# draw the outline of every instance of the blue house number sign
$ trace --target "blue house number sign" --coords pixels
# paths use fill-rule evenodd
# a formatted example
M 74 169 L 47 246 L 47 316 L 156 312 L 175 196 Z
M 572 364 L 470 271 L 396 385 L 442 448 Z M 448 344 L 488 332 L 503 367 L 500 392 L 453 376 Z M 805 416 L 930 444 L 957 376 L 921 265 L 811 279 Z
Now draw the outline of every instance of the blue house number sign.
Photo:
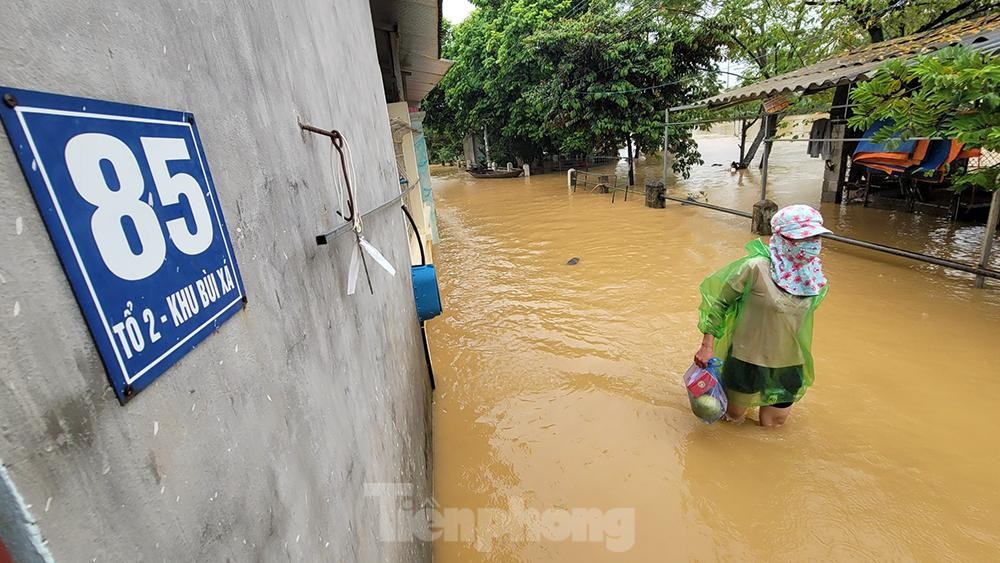
M 245 302 L 244 288 L 193 116 L 187 113 L 0 87 L 3 98 L 0 113 L 9 138 L 81 308 L 117 396 L 123 403 L 143 389 L 242 308 Z

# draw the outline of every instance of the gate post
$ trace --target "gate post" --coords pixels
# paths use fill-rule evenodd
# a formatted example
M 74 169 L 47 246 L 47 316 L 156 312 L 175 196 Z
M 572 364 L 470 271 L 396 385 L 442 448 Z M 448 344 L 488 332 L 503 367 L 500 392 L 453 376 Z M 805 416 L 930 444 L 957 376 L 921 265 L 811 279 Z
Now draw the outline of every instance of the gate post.
M 663 180 L 653 179 L 648 179 L 645 184 L 645 206 L 652 208 L 665 208 L 665 186 Z
M 772 235 L 770 221 L 778 209 L 777 204 L 771 200 L 767 199 L 763 199 L 753 205 L 752 222 L 752 232 L 762 236 Z

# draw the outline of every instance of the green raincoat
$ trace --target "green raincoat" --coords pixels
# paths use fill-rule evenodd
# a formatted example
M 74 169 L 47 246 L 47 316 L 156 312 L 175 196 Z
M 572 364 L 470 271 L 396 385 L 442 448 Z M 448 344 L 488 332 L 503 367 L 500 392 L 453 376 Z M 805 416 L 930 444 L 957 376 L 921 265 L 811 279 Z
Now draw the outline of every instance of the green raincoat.
M 723 368 L 722 383 L 731 402 L 744 407 L 762 406 L 799 400 L 814 381 L 814 369 L 811 348 L 814 312 L 827 293 L 825 286 L 816 297 L 798 297 L 785 293 L 770 278 L 771 257 L 768 246 L 759 239 L 746 244 L 747 256 L 733 262 L 705 279 L 700 286 L 701 297 L 699 328 L 701 332 L 715 336 L 715 356 L 723 359 L 730 369 Z M 733 381 L 727 382 L 727 376 L 737 367 L 751 369 L 753 376 L 752 391 L 748 390 L 745 381 L 738 385 Z M 789 374 L 795 379 L 794 384 L 788 384 Z

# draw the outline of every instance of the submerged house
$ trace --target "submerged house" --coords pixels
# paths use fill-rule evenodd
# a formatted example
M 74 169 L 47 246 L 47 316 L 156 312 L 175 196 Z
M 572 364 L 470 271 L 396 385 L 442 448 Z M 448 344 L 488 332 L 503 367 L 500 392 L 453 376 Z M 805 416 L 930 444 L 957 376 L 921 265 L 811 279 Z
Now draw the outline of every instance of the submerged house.
M 822 138 L 831 144 L 821 186 L 821 200 L 830 203 L 843 203 L 849 186 L 848 177 L 867 176 L 867 183 L 878 174 L 892 171 L 877 159 L 866 161 L 864 152 L 870 147 L 858 146 L 866 132 L 849 131 L 847 125 L 850 108 L 849 92 L 853 84 L 866 80 L 887 60 L 908 59 L 949 46 L 960 44 L 989 53 L 1000 53 L 1000 13 L 959 22 L 933 30 L 866 46 L 784 74 L 730 90 L 692 104 L 667 109 L 665 113 L 664 136 L 669 137 L 672 116 L 691 109 L 722 109 L 759 101 L 763 107 L 764 148 L 762 163 L 761 209 L 766 209 L 768 158 L 781 111 L 789 105 L 787 98 L 794 95 L 806 96 L 834 89 L 827 130 Z M 869 249 L 976 274 L 976 286 L 982 287 L 985 276 L 1000 280 L 1000 273 L 988 268 L 994 236 L 1000 217 L 1000 190 L 988 198 L 974 199 L 964 205 L 989 207 L 987 229 L 977 265 L 972 265 L 833 234 L 827 238 Z M 952 145 L 947 148 L 944 162 L 953 161 L 964 156 L 978 159 L 995 159 L 1000 155 L 963 153 Z M 911 152 L 904 156 L 909 165 L 922 162 L 926 154 Z M 749 217 L 750 213 L 743 210 L 719 209 Z M 909 193 L 918 198 L 922 195 L 918 189 L 909 188 Z M 850 158 L 857 147 L 859 158 Z M 665 158 L 663 176 L 668 177 Z M 953 199 L 953 205 L 963 205 L 961 201 Z M 757 221 L 762 228 L 766 228 L 766 222 Z M 922 179 L 914 177 L 913 182 L 918 183 Z M 970 198 L 978 195 L 970 190 Z M 869 195 L 865 189 L 865 203 Z M 969 166 L 976 165 L 970 158 Z M 813 142 L 817 139 L 800 139 Z
M 441 0 L 370 0 L 376 48 L 386 103 L 393 133 L 394 148 L 401 182 L 404 186 L 417 186 L 407 198 L 408 206 L 413 213 L 420 233 L 421 242 L 413 241 L 411 251 L 414 260 L 420 260 L 420 250 L 416 245 L 423 245 L 424 256 L 431 256 L 431 244 L 438 241 L 434 204 L 432 196 L 427 143 L 423 133 L 424 113 L 419 110 L 420 103 L 451 68 L 452 62 L 441 58 Z
M 848 136 L 846 120 L 849 110 L 849 92 L 852 85 L 869 78 L 876 69 L 888 60 L 909 58 L 959 43 L 990 53 L 1000 52 L 1000 12 L 979 18 L 960 22 L 936 29 L 869 45 L 798 69 L 745 86 L 732 89 L 690 105 L 671 109 L 668 113 L 693 108 L 724 109 L 748 103 L 796 95 L 806 96 L 834 89 L 833 102 L 829 112 L 831 125 L 827 135 L 831 139 L 855 138 L 865 132 L 854 132 Z M 843 201 L 846 180 L 851 161 L 849 148 L 853 148 L 852 144 L 834 142 L 822 185 L 822 202 L 839 202 Z

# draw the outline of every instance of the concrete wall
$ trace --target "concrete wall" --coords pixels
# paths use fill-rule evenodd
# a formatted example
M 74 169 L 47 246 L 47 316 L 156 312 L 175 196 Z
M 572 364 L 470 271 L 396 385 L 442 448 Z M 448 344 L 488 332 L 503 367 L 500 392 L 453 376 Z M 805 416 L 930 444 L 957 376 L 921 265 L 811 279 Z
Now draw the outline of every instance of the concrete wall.
M 0 84 L 194 112 L 248 292 L 249 306 L 126 406 L 118 405 L 73 294 L 5 136 L 0 146 L 0 458 L 57 561 L 177 561 L 428 561 L 427 545 L 378 542 L 376 501 L 364 497 L 364 482 L 412 482 L 423 495 L 429 485 L 429 386 L 410 287 L 404 217 L 392 208 L 365 218 L 366 235 L 400 270 L 395 278 L 373 269 L 375 294 L 344 295 L 352 237 L 318 248 L 313 237 L 336 224 L 328 139 L 300 134 L 295 119 L 342 130 L 352 144 L 359 176 L 360 208 L 370 210 L 399 191 L 367 0 L 279 0 L 135 2 L 123 0 L 15 0 L 0 19 Z
M 433 261 L 430 255 L 431 251 L 431 229 L 427 220 L 421 193 L 422 187 L 418 185 L 417 189 L 411 190 L 406 199 L 406 204 L 412 215 L 419 231 L 420 240 L 413 236 L 409 238 L 411 262 L 419 265 L 421 254 L 420 246 L 424 246 L 424 255 L 429 262 Z M 410 132 L 398 136 L 402 153 L 402 164 L 403 172 L 410 185 L 419 183 L 420 179 L 414 147 L 414 135 Z M 410 125 L 410 116 L 407 102 L 388 103 L 387 109 L 390 117 L 403 124 Z M 397 156 L 397 164 L 400 162 Z

